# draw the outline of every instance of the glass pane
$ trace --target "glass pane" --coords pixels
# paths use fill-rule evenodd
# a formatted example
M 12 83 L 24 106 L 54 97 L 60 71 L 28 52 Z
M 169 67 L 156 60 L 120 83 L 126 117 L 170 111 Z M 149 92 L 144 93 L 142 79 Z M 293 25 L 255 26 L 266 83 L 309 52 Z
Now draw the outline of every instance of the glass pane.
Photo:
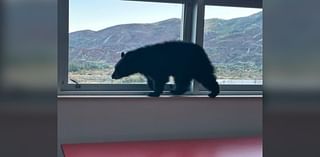
M 73 83 L 71 79 L 76 81 L 81 84 L 119 84 L 124 83 L 126 84 L 145 83 L 145 78 L 138 74 L 119 80 L 112 80 L 111 76 L 114 66 L 119 59 L 121 52 L 135 49 L 146 45 L 173 40 L 180 40 L 181 19 L 182 11 L 182 4 L 157 3 L 149 2 L 138 2 L 118 0 L 70 0 L 69 5 L 69 83 Z
M 216 74 L 218 78 L 218 82 L 221 84 L 262 84 L 262 9 L 216 6 L 206 6 L 205 11 L 204 45 L 206 51 L 213 64 L 216 68 Z

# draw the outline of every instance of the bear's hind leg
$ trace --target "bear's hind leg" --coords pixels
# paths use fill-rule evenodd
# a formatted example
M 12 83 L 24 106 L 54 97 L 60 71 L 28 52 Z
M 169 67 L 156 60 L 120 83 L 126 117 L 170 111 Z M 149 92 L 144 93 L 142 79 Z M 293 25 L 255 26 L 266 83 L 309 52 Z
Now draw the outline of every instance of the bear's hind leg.
M 207 89 L 212 92 L 209 94 L 208 95 L 209 97 L 214 98 L 220 93 L 220 89 L 218 84 L 216 80 L 216 77 L 212 74 L 209 74 L 205 75 L 197 76 L 195 79 L 199 82 Z
M 164 89 L 165 84 L 168 82 L 168 78 L 163 78 L 159 79 L 159 78 L 157 79 L 153 79 L 154 85 L 154 92 L 148 94 L 148 96 L 153 97 L 159 97 L 162 93 Z
M 148 86 L 151 90 L 154 90 L 154 82 L 152 78 L 150 77 L 145 77 L 147 78 L 147 82 Z
M 175 89 L 170 91 L 173 95 L 180 95 L 184 94 L 188 89 L 189 91 L 191 81 L 192 79 L 191 77 L 183 76 L 176 76 L 174 77 L 175 85 Z

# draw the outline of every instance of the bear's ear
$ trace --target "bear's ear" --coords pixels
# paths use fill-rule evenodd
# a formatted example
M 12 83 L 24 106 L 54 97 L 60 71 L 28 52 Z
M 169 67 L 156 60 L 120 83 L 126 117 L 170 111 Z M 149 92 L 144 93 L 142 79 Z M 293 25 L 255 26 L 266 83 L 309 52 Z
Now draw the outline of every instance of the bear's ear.
M 121 57 L 122 59 L 125 55 L 125 53 L 123 52 L 121 52 Z

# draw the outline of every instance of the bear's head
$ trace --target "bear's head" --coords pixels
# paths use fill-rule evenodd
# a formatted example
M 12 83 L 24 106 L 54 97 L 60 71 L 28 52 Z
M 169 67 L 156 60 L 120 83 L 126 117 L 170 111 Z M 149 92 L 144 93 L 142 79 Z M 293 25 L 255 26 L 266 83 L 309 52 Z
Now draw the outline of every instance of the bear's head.
M 135 66 L 131 56 L 122 52 L 121 54 L 121 58 L 115 66 L 115 69 L 113 73 L 112 74 L 112 79 L 120 79 L 127 76 L 131 75 L 138 72 L 134 69 Z

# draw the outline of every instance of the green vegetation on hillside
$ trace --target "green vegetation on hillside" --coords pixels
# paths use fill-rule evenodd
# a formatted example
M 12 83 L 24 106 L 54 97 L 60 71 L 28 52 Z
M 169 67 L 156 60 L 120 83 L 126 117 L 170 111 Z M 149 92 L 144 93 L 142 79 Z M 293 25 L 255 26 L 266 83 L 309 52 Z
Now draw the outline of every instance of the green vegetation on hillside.
M 87 71 L 93 70 L 97 70 L 106 69 L 110 67 L 110 66 L 104 63 L 98 62 L 85 62 L 83 63 L 70 63 L 69 66 L 69 72 L 77 72 L 83 70 L 89 70 Z
M 99 69 L 95 68 L 89 68 L 85 69 L 77 68 L 78 70 L 70 71 L 69 74 L 69 78 L 73 79 L 79 82 L 80 83 L 85 84 L 96 83 L 111 84 L 116 83 L 114 84 L 121 83 L 129 84 L 136 83 L 145 83 L 146 81 L 144 77 L 142 75 L 138 74 L 118 80 L 114 80 L 110 77 L 114 69 L 111 67 L 106 67 L 108 68 L 103 68 Z M 216 74 L 218 78 L 218 79 L 237 80 L 262 80 L 262 72 L 261 68 L 254 66 L 250 66 L 243 64 L 245 65 L 220 65 L 216 66 Z

